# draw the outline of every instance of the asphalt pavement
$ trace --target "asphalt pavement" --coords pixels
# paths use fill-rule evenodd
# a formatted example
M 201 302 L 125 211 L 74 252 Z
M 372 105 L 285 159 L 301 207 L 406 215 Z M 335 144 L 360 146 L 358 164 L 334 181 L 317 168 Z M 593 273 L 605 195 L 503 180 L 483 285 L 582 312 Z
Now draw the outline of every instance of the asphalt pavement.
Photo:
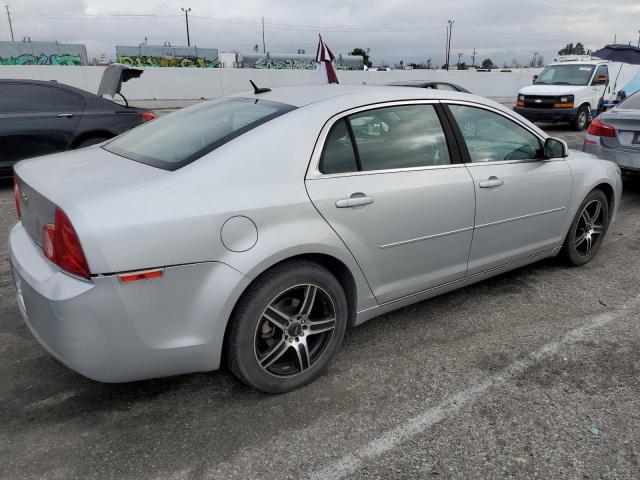
M 619 213 L 595 259 L 583 268 L 569 268 L 553 258 L 391 313 L 350 330 L 327 373 L 309 386 L 285 395 L 266 396 L 247 389 L 225 370 L 125 384 L 102 384 L 83 378 L 51 358 L 29 333 L 18 313 L 7 256 L 7 231 L 16 220 L 10 184 L 0 185 L 0 478 L 13 479 L 300 479 L 478 479 L 483 478 L 552 479 L 638 479 L 640 470 L 640 178 L 627 178 Z M 574 147 L 581 144 L 582 136 L 556 126 L 550 133 L 566 138 Z

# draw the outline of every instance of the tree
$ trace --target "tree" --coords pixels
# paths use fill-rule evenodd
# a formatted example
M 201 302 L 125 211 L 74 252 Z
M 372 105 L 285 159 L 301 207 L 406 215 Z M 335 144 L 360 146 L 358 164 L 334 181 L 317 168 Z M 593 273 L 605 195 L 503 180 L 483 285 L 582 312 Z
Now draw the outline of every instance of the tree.
M 558 55 L 583 55 L 588 54 L 584 47 L 584 46 L 580 41 L 574 45 L 571 43 L 567 44 L 565 47 L 558 51 Z
M 358 48 L 354 48 L 350 55 L 358 55 L 363 57 L 363 62 L 368 68 L 372 67 L 373 64 L 368 54 L 365 50 L 366 49 Z
M 490 69 L 494 68 L 494 64 L 491 59 L 487 58 L 488 59 L 483 60 L 482 64 L 482 68 L 485 69 Z
M 544 58 L 541 54 L 537 59 L 536 64 L 535 66 L 539 68 L 543 67 L 545 62 L 544 63 Z

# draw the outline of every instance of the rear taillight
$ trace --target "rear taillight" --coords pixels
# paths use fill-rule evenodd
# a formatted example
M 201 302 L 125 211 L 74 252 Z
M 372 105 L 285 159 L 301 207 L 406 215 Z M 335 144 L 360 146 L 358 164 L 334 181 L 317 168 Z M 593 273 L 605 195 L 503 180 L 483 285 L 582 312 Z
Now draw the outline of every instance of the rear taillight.
M 604 137 L 616 137 L 616 131 L 614 127 L 603 123 L 598 119 L 594 119 L 591 123 L 588 129 L 588 134 L 595 136 Z
M 16 211 L 18 219 L 21 219 L 22 216 L 21 211 L 21 197 L 20 190 L 18 182 L 17 177 L 14 172 L 13 177 L 14 184 L 13 186 Z
M 64 270 L 75 275 L 85 278 L 90 278 L 90 271 L 77 235 L 71 223 L 68 218 L 62 210 L 56 208 L 55 215 L 55 224 L 47 224 L 43 227 L 42 238 L 42 245 L 44 256 Z
M 144 111 L 142 115 L 144 120 L 147 121 L 151 121 L 155 119 L 156 118 L 154 113 L 151 111 Z

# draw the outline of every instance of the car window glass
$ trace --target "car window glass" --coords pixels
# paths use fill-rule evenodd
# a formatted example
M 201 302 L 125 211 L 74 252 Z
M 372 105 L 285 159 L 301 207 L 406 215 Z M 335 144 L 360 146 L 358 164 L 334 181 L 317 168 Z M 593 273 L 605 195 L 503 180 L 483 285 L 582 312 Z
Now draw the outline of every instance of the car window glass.
M 349 117 L 356 143 L 362 169 L 366 171 L 450 164 L 450 158 L 445 136 L 435 109 L 432 105 L 409 105 L 382 108 L 359 113 Z
M 592 75 L 594 69 L 594 65 L 582 64 L 566 64 L 564 65 L 555 65 L 547 66 L 539 75 L 534 84 L 563 85 L 587 85 Z
M 352 143 L 349 134 L 346 122 L 344 119 L 334 125 L 330 133 L 327 138 L 319 167 L 321 172 L 327 174 L 352 172 L 358 170 L 357 163 Z
M 438 83 L 437 85 L 437 89 L 441 90 L 452 91 L 457 91 L 457 89 L 451 85 L 449 84 L 442 83 Z
M 0 86 L 0 112 L 5 113 L 49 112 L 53 110 L 53 89 L 46 86 L 31 84 L 12 84 L 2 83 Z
M 461 131 L 468 149 L 472 162 L 481 162 L 534 159 L 539 157 L 541 146 L 537 137 L 516 123 L 496 113 L 479 108 L 457 105 L 450 105 L 449 107 Z
M 636 110 L 640 109 L 640 91 L 635 93 L 626 99 L 615 107 L 617 109 L 623 109 Z
M 169 170 L 175 170 L 192 162 L 242 134 L 294 109 L 292 106 L 271 101 L 241 98 L 225 98 L 194 105 L 142 125 L 119 136 L 102 147 L 108 151 L 142 163 Z
M 56 112 L 80 112 L 84 109 L 85 101 L 81 96 L 56 88 L 52 88 L 53 92 L 53 107 Z
M 608 82 L 608 69 L 606 65 L 600 65 L 596 70 L 596 71 L 593 78 L 593 82 L 597 82 L 598 77 L 601 76 L 605 76 Z

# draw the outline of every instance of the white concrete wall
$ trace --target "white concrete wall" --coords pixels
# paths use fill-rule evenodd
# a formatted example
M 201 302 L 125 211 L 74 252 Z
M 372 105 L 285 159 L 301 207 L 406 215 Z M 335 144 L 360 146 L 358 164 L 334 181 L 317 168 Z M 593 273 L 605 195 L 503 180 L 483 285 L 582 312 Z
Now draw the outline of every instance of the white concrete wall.
M 160 100 L 173 99 L 181 100 L 207 98 L 213 98 L 250 89 L 249 78 L 261 86 L 268 87 L 317 83 L 319 78 L 317 71 L 301 70 L 218 69 L 174 68 L 155 68 L 146 68 L 140 79 L 131 80 L 123 85 L 123 92 L 128 99 L 135 100 L 156 99 Z M 497 98 L 515 97 L 521 87 L 531 84 L 533 76 L 542 69 L 524 69 L 511 72 L 442 71 L 438 70 L 400 70 L 383 72 L 371 71 L 338 71 L 339 81 L 345 84 L 360 84 L 364 82 L 371 85 L 378 85 L 397 80 L 441 80 L 456 83 L 479 95 Z M 104 67 L 93 66 L 81 67 L 41 66 L 28 66 L 0 66 L 0 78 L 55 80 L 95 93 L 98 88 Z

